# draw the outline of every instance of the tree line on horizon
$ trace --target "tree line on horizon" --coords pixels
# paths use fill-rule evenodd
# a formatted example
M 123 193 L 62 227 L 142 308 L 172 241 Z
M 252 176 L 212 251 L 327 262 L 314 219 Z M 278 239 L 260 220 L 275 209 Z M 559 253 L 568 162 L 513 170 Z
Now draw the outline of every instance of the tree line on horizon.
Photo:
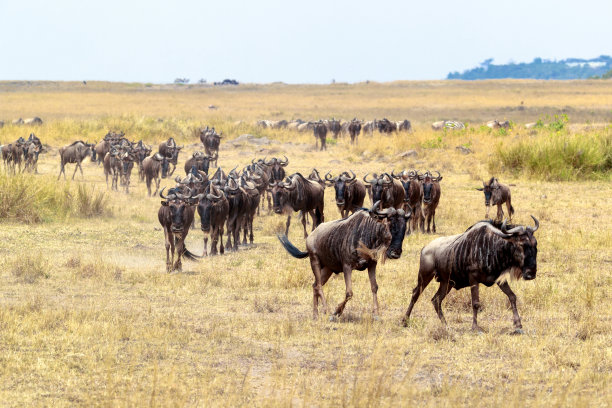
M 612 78 L 612 57 L 606 55 L 602 55 L 596 58 L 588 59 L 571 58 L 560 60 L 544 60 L 541 58 L 535 58 L 532 62 L 524 63 L 492 64 L 493 58 L 485 60 L 477 67 L 461 72 L 452 72 L 447 75 L 447 79 L 477 80 L 482 79 L 554 79 L 558 80 L 571 79 L 590 79 L 599 78 L 603 79 Z

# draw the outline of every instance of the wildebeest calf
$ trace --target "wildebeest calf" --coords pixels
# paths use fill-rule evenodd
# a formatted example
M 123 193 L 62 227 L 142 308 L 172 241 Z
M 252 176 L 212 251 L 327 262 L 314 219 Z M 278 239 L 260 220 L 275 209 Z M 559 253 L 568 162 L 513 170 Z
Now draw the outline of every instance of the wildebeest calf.
M 483 188 L 476 188 L 480 191 L 484 191 L 486 211 L 485 218 L 489 220 L 489 213 L 491 205 L 497 205 L 497 215 L 496 220 L 501 222 L 503 218 L 503 212 L 502 205 L 506 202 L 510 221 L 515 210 L 511 204 L 511 194 L 508 186 L 498 182 L 497 178 L 493 177 L 487 182 L 489 183 L 483 181 Z

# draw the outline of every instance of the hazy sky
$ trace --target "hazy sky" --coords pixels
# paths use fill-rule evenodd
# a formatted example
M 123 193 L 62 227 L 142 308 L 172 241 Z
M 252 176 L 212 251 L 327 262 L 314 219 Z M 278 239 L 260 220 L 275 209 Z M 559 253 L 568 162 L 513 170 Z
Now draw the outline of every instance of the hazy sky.
M 347 82 L 434 79 L 444 79 L 448 72 L 465 70 L 488 58 L 494 58 L 495 63 L 531 61 L 535 57 L 558 59 L 569 57 L 589 58 L 612 53 L 612 1 L 517 0 L 379 1 L 292 1 L 180 0 L 176 1 L 140 0 L 71 1 L 67 0 L 0 0 L 0 80 L 101 80 L 167 83 L 178 77 L 190 78 L 193 83 L 202 77 L 210 81 L 234 78 L 242 82 L 328 83 L 332 79 Z

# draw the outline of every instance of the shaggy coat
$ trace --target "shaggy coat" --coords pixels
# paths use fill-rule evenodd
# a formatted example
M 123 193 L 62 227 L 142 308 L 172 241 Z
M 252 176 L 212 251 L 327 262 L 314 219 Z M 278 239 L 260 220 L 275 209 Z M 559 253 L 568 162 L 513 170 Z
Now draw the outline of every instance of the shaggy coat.
M 194 217 L 194 208 L 191 204 L 180 199 L 171 198 L 175 196 L 170 195 L 170 199 L 161 202 L 161 206 L 158 211 L 158 219 L 164 230 L 166 253 L 166 269 L 168 273 L 174 271 L 182 272 L 182 266 L 181 257 L 184 256 L 192 260 L 196 260 L 199 258 L 185 248 L 185 240 L 187 236 Z M 174 260 L 175 248 L 177 253 L 177 259 L 174 264 Z
M 516 297 L 510 288 L 506 279 L 500 279 L 505 273 L 516 279 L 522 277 L 527 280 L 535 279 L 537 270 L 537 242 L 533 234 L 539 228 L 539 222 L 533 217 L 536 228 L 520 226 L 507 230 L 505 221 L 499 229 L 493 223 L 485 221 L 475 224 L 462 234 L 436 239 L 422 249 L 421 253 L 417 287 L 413 290 L 412 298 L 404 320 L 407 321 L 416 302 L 424 289 L 434 277 L 441 285 L 432 300 L 437 314 L 441 321 L 446 324 L 441 307 L 441 302 L 452 288 L 459 289 L 472 286 L 473 328 L 478 331 L 477 314 L 479 308 L 478 285 L 492 286 L 495 282 L 508 297 L 513 310 L 515 330 L 520 330 L 522 326 L 516 307 Z
M 214 184 L 209 184 L 205 192 L 198 197 L 199 199 L 197 210 L 201 220 L 201 229 L 204 234 L 204 256 L 208 255 L 207 247 L 209 236 L 211 240 L 211 244 L 210 255 L 217 255 L 217 243 L 219 243 L 219 253 L 224 254 L 223 236 L 225 224 L 228 218 L 229 210 L 229 203 L 224 193 L 220 190 L 216 188 Z
M 273 207 L 275 213 L 280 214 L 288 213 L 285 235 L 288 235 L 292 211 L 302 211 L 301 217 L 304 231 L 304 237 L 307 237 L 305 213 L 309 213 L 313 221 L 313 229 L 324 221 L 324 187 L 317 182 L 306 179 L 300 173 L 296 173 L 289 177 L 290 182 L 280 182 L 272 185 Z
M 483 181 L 483 187 L 476 190 L 484 191 L 486 211 L 485 218 L 489 220 L 489 214 L 491 205 L 497 205 L 497 214 L 496 221 L 501 222 L 504 214 L 503 211 L 502 206 L 505 202 L 509 215 L 509 219 L 511 220 L 515 210 L 511 204 L 511 195 L 509 186 L 499 183 L 497 179 L 493 177 L 487 182 L 489 183 Z
M 349 123 L 348 127 L 348 131 L 350 136 L 351 142 L 351 144 L 357 143 L 357 139 L 361 131 L 362 126 L 360 121 L 355 119 L 354 119 Z
M 422 210 L 423 190 L 422 184 L 419 181 L 415 171 L 408 172 L 404 171 L 397 178 L 393 173 L 392 175 L 401 183 L 404 190 L 404 211 L 412 213 L 412 218 L 408 229 L 408 233 L 411 233 L 417 230 L 420 225 L 421 227 L 421 232 L 424 232 L 423 225 L 423 214 Z
M 325 313 L 327 308 L 322 288 L 332 274 L 343 272 L 346 285 L 346 298 L 336 309 L 334 316 L 339 316 L 343 311 L 346 304 L 353 294 L 351 275 L 353 270 L 363 270 L 367 268 L 370 280 L 373 297 L 373 312 L 376 317 L 379 313 L 377 294 L 376 269 L 378 257 L 382 252 L 383 257 L 394 259 L 400 258 L 402 251 L 402 243 L 405 235 L 406 219 L 410 217 L 401 210 L 388 209 L 378 213 L 376 204 L 371 210 L 358 211 L 348 218 L 324 223 L 318 226 L 306 240 L 307 252 L 302 252 L 290 243 L 286 236 L 279 236 L 281 243 L 290 254 L 297 258 L 309 257 L 311 266 L 315 279 L 313 286 L 313 318 L 318 317 L 318 301 L 321 300 Z
M 423 192 L 423 216 L 421 219 L 421 231 L 424 231 L 424 224 L 427 223 L 427 233 L 430 233 L 433 229 L 433 233 L 436 233 L 435 214 L 441 195 L 441 190 L 439 182 L 443 178 L 442 176 L 432 177 L 427 173 L 421 180 Z M 433 224 L 433 228 L 431 230 L 431 224 Z
M 373 203 L 380 201 L 382 209 L 392 207 L 398 209 L 403 208 L 404 198 L 405 195 L 403 186 L 399 181 L 395 180 L 389 174 L 385 173 L 369 181 L 367 179 L 367 174 L 364 178 L 364 181 L 370 184 L 372 193 L 371 199 Z
M 349 213 L 354 213 L 362 208 L 366 193 L 366 189 L 363 183 L 354 176 L 352 178 L 346 171 L 339 176 L 333 179 L 326 177 L 327 182 L 335 188 L 335 201 L 342 218 L 348 217 Z
M 315 148 L 318 148 L 318 144 L 320 140 L 321 145 L 320 150 L 326 150 L 326 138 L 328 130 L 324 123 L 321 121 L 314 123 L 313 129 L 313 133 L 315 138 L 315 144 L 316 142 Z
M 72 179 L 75 177 L 77 169 L 79 169 L 83 178 L 83 171 L 81 165 L 81 163 L 87 156 L 92 154 L 93 145 L 80 141 L 76 141 L 71 144 L 63 147 L 59 149 L 60 161 L 60 172 L 58 175 L 58 181 L 63 172 L 65 179 L 65 165 L 68 163 L 74 163 L 76 164 Z

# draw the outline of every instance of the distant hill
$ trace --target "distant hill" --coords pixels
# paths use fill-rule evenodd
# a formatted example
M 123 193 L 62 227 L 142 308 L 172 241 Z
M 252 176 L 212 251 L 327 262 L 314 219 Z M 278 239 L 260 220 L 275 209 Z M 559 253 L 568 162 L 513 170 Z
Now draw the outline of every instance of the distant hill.
M 606 77 L 612 69 L 612 57 L 603 55 L 596 58 L 590 59 L 586 59 L 570 58 L 558 61 L 544 60 L 540 58 L 535 58 L 531 63 L 513 63 L 496 65 L 492 63 L 493 59 L 488 59 L 482 62 L 479 67 L 467 70 L 461 73 L 457 72 L 449 73 L 446 79 L 480 80 L 478 79 L 502 79 L 506 78 L 525 79 L 555 79 L 559 80 L 570 79 L 585 79 L 595 77 Z

